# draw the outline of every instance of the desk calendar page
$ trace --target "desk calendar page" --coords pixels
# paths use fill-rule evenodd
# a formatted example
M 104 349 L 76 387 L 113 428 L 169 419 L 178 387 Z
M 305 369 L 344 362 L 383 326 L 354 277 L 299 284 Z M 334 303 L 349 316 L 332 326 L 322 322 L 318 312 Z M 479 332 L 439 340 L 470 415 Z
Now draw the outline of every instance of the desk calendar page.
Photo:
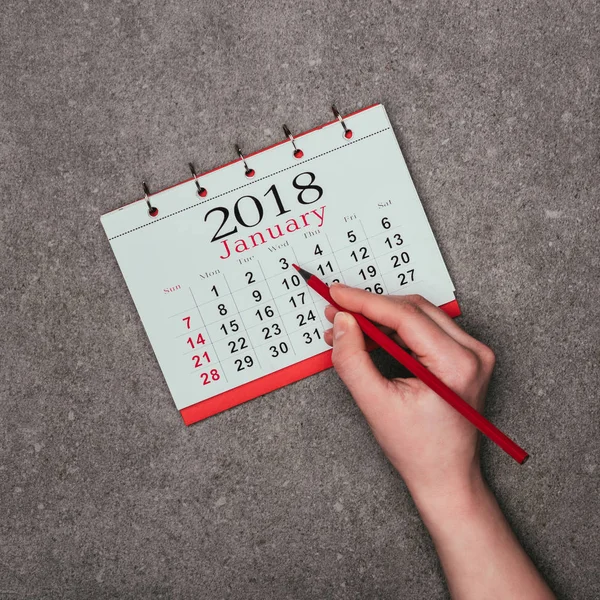
M 323 329 L 330 326 L 323 314 L 326 302 L 315 294 L 291 266 L 294 262 L 329 283 L 338 281 L 379 294 L 421 294 L 453 315 L 459 314 L 453 286 L 383 106 L 379 104 L 344 118 L 344 124 L 351 132 L 349 139 L 338 120 L 296 137 L 295 146 L 289 140 L 235 162 L 150 196 L 150 202 L 159 212 L 151 217 L 145 198 L 103 216 L 101 220 L 178 409 L 188 424 L 331 366 L 330 349 L 323 340 Z

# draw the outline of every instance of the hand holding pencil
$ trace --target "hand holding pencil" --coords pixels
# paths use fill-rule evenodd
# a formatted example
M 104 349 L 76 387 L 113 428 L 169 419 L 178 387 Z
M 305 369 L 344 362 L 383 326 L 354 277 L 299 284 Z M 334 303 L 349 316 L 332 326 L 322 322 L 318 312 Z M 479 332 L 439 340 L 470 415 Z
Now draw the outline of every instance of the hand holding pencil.
M 325 339 L 333 348 L 333 364 L 363 413 L 382 449 L 404 480 L 435 545 L 453 598 L 475 599 L 491 597 L 553 600 L 554 596 L 517 540 L 482 475 L 479 464 L 479 437 L 473 422 L 522 465 L 528 454 L 483 417 L 481 413 L 495 360 L 493 352 L 485 345 L 471 337 L 440 309 L 419 296 L 382 296 L 337 284 L 330 288 L 306 271 L 296 267 L 311 287 L 331 303 L 324 312 L 334 328 L 325 331 Z M 371 361 L 364 332 L 419 377 L 385 379 Z M 391 338 L 377 328 L 373 321 L 391 332 Z M 395 342 L 408 348 L 409 354 Z
M 326 331 L 325 340 L 333 346 L 333 363 L 340 376 L 346 384 L 366 418 L 383 450 L 403 477 L 414 495 L 427 494 L 448 482 L 460 486 L 467 485 L 479 471 L 477 430 L 473 426 L 473 413 L 502 436 L 503 447 L 519 462 L 524 462 L 527 454 L 480 415 L 494 364 L 494 354 L 488 347 L 471 337 L 440 309 L 419 296 L 379 296 L 362 290 L 335 284 L 329 288 L 318 291 L 348 312 L 329 306 L 325 316 L 334 323 L 333 330 Z M 367 350 L 364 334 L 366 322 L 373 327 L 364 317 L 391 330 L 395 339 L 412 350 L 412 356 L 391 343 L 426 373 L 415 373 L 422 379 L 385 379 L 374 365 Z M 463 407 L 450 404 L 434 391 L 427 375 L 451 390 L 470 412 L 465 415 Z M 381 338 L 388 338 L 379 331 L 368 335 L 382 346 Z M 383 347 L 398 359 L 397 351 Z M 411 365 L 400 357 L 400 361 L 412 370 Z M 301 271 L 305 279 L 311 275 Z M 356 319 L 348 313 L 357 313 Z

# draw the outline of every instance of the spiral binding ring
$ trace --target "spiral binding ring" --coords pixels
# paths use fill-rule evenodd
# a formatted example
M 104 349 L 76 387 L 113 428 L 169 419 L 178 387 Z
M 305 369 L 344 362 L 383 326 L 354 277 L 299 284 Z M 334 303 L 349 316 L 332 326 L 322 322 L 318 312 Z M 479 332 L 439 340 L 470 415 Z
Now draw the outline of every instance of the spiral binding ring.
M 347 139 L 351 139 L 353 135 L 353 133 L 351 129 L 347 128 L 347 127 L 341 115 L 337 109 L 335 105 L 332 105 L 332 110 L 335 117 L 341 124 L 344 130 L 344 137 Z
M 190 169 L 197 189 L 197 195 L 203 198 L 207 196 L 207 189 L 200 185 L 197 176 L 193 163 L 189 162 L 191 163 L 188 163 Z
M 283 124 L 283 129 L 285 134 L 289 139 L 291 142 L 293 146 L 294 150 L 293 154 L 295 158 L 299 159 L 303 157 L 304 154 L 303 151 L 296 146 L 295 140 L 289 129 L 287 125 Z
M 144 193 L 145 199 L 148 206 L 148 214 L 152 217 L 154 217 L 158 215 L 158 209 L 151 204 L 150 199 L 150 194 L 149 189 L 146 182 L 144 181 L 142 182 Z
M 245 158 L 240 147 L 237 144 L 235 147 L 238 154 L 240 158 L 243 162 L 245 169 L 245 175 L 250 178 L 254 176 L 256 174 L 255 173 L 254 169 L 249 168 Z
M 155 218 L 159 213 L 158 208 L 152 205 L 150 198 L 151 195 L 147 184 L 144 180 L 142 184 L 144 192 L 144 197 L 148 207 L 148 215 Z M 283 127 L 284 133 L 292 144 L 294 150 L 293 154 L 295 158 L 299 159 L 304 156 L 304 152 L 297 147 L 294 137 L 288 127 L 284 123 Z M 345 138 L 350 140 L 353 136 L 353 131 L 348 128 L 344 120 L 334 104 L 331 107 L 335 118 L 339 121 L 343 128 Z M 198 196 L 205 198 L 208 192 L 200 183 L 196 172 L 193 163 L 189 162 L 188 165 L 192 174 L 193 179 L 197 189 Z M 249 167 L 240 147 L 236 143 L 235 147 L 238 154 L 243 163 L 246 177 L 251 178 L 255 176 L 255 170 Z

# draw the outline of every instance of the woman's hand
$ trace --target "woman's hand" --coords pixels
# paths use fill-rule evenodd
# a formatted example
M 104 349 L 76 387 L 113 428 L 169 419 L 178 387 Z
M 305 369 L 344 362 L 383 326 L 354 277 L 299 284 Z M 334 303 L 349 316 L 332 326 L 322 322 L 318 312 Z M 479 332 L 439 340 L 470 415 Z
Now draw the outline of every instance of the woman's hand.
M 354 317 L 328 306 L 325 315 L 334 324 L 333 329 L 325 332 L 325 340 L 333 346 L 333 364 L 359 406 L 385 453 L 404 479 L 417 503 L 429 499 L 453 496 L 479 483 L 478 433 L 475 427 L 418 379 L 414 378 L 389 380 L 383 377 L 374 365 L 366 348 L 364 337 Z M 381 296 L 358 289 L 335 284 L 330 289 L 335 302 L 350 311 L 360 313 L 394 332 L 396 340 L 410 349 L 418 360 L 472 406 L 481 412 L 494 363 L 494 354 L 489 348 L 467 334 L 443 311 L 419 296 Z
M 419 380 L 414 378 L 385 379 L 377 369 L 366 349 L 365 339 L 353 316 L 329 306 L 325 314 L 334 328 L 325 332 L 325 340 L 333 346 L 333 364 L 358 404 L 385 453 L 404 479 L 432 537 L 445 572 L 452 597 L 461 600 L 499 599 L 524 600 L 553 600 L 554 596 L 516 539 L 480 473 L 478 453 L 478 433 L 474 426 Z M 419 296 L 386 297 L 335 284 L 330 293 L 337 304 L 350 311 L 360 313 L 390 330 L 397 341 L 405 346 L 434 374 L 477 410 L 482 411 L 486 392 L 495 361 L 491 350 L 464 332 L 444 312 Z

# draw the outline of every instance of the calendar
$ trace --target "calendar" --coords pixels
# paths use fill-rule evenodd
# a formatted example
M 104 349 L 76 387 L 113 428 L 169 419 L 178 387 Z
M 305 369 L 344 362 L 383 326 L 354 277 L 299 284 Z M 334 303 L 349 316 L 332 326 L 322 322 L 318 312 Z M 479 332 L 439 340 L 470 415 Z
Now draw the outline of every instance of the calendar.
M 383 105 L 377 104 L 294 137 L 285 127 L 288 139 L 264 150 L 244 156 L 241 151 L 238 160 L 137 201 L 103 216 L 101 220 L 175 403 L 187 425 L 332 366 L 330 350 L 323 340 L 323 330 L 331 326 L 324 318 L 325 303 L 291 267 L 294 262 L 330 284 L 337 281 L 378 294 L 421 294 L 453 316 L 460 314 L 453 286 Z

